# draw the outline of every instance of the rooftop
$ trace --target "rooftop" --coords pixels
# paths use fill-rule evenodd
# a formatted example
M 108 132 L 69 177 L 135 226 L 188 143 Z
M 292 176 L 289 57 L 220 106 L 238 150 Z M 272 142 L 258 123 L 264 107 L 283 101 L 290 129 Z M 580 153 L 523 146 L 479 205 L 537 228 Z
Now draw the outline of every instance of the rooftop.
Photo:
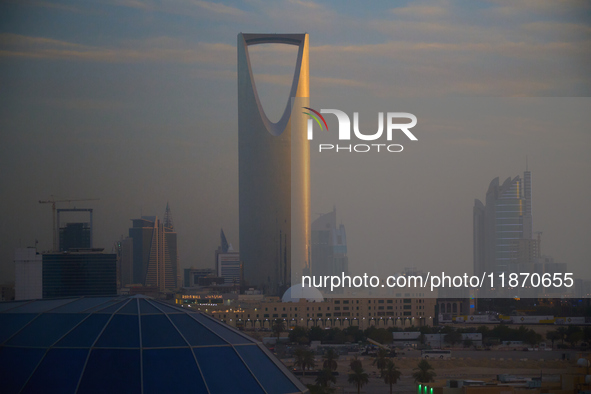
M 261 393 L 299 393 L 308 391 L 261 343 L 205 314 L 194 312 L 143 296 L 129 297 L 89 297 L 11 302 L 0 303 L 0 368 L 3 372 L 2 393 L 165 393 L 189 392 L 218 393 L 224 392 Z

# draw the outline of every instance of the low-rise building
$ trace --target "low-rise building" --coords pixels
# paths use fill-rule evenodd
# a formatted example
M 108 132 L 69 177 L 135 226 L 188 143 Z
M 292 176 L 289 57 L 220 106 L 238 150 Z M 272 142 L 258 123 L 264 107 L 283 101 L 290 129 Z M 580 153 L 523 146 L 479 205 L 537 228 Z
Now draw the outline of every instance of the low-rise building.
M 26 248 L 19 248 L 15 250 L 15 295 L 14 300 L 22 300 L 41 299 L 43 290 L 42 283 L 42 255 L 38 253 L 35 247 L 30 247 Z M 11 299 L 2 299 L 2 301 L 8 301 Z
M 302 299 L 296 302 L 283 302 L 277 297 L 269 297 L 256 302 L 241 302 L 240 298 L 232 303 L 223 303 L 220 308 L 208 310 L 213 316 L 233 326 L 242 327 L 246 329 L 269 328 L 275 319 L 282 319 L 286 321 L 288 327 L 301 326 L 311 327 L 313 326 L 345 328 L 349 326 L 358 326 L 363 329 L 373 325 L 377 327 L 401 327 L 433 325 L 434 312 L 436 303 L 436 299 L 385 299 L 381 298 L 363 299 L 331 299 L 322 301 Z

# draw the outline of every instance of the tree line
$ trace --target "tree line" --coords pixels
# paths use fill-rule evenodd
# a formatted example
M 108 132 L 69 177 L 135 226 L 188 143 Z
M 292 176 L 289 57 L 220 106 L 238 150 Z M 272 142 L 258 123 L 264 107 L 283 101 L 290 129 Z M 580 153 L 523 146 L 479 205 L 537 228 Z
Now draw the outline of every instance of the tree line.
M 462 333 L 481 333 L 483 345 L 488 346 L 504 342 L 522 342 L 529 345 L 534 346 L 545 340 L 550 340 L 553 348 L 556 341 L 560 341 L 559 347 L 566 347 L 565 342 L 574 347 L 581 342 L 591 342 L 591 327 L 567 326 L 561 326 L 547 333 L 545 338 L 534 330 L 523 326 L 513 327 L 506 324 L 498 324 L 492 328 L 484 325 L 477 327 L 455 327 L 451 326 L 437 327 L 424 326 L 419 328 L 413 326 L 402 329 L 398 327 L 380 328 L 373 326 L 363 330 L 355 326 L 351 326 L 343 329 L 337 328 L 324 329 L 317 326 L 309 328 L 297 326 L 290 330 L 288 335 L 290 342 L 302 345 L 308 344 L 312 341 L 320 341 L 325 344 L 334 344 L 357 343 L 371 339 L 386 345 L 393 342 L 392 333 L 402 331 L 417 331 L 421 332 L 420 342 L 424 343 L 424 335 L 438 333 L 445 334 L 444 341 L 452 345 L 463 342 L 463 346 L 470 347 L 474 344 L 471 340 L 462 341 Z M 286 329 L 284 320 L 277 320 L 272 327 L 277 337 Z
M 333 372 L 337 370 L 339 355 L 332 349 L 328 349 L 322 357 L 321 368 L 316 375 L 315 384 L 308 384 L 311 394 L 329 394 L 335 391 L 336 378 Z M 380 378 L 388 385 L 391 393 L 393 389 L 393 385 L 397 383 L 401 376 L 401 372 L 389 356 L 390 353 L 385 349 L 379 349 L 377 355 L 373 358 L 372 365 L 376 366 L 380 374 Z M 363 361 L 355 356 L 349 363 L 348 382 L 356 386 L 358 394 L 361 392 L 361 388 L 369 383 L 369 374 L 363 369 Z M 305 371 L 316 368 L 316 363 L 313 351 L 300 347 L 294 353 L 294 367 L 301 369 L 305 378 Z M 436 374 L 433 367 L 424 359 L 419 362 L 412 375 L 415 382 L 425 383 L 434 381 Z

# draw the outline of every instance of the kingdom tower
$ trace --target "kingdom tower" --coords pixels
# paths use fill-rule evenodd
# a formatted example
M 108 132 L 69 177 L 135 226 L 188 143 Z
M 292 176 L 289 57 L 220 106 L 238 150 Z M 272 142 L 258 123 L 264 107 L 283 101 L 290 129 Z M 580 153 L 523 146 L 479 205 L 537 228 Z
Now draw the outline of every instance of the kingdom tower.
M 292 261 L 296 272 L 309 267 L 310 213 L 310 199 L 309 146 L 305 128 L 292 130 L 291 98 L 298 98 L 298 105 L 309 106 L 309 38 L 307 34 L 241 34 L 237 36 L 238 46 L 238 119 L 239 151 L 239 225 L 240 251 L 245 280 L 252 286 L 259 286 L 267 295 L 279 295 L 291 285 Z M 259 99 L 250 62 L 248 46 L 268 43 L 298 46 L 297 60 L 289 97 L 287 97 L 285 109 L 279 121 L 275 123 L 271 122 L 266 115 Z M 305 116 L 299 111 L 294 111 L 294 116 Z M 304 120 L 296 124 L 306 125 Z

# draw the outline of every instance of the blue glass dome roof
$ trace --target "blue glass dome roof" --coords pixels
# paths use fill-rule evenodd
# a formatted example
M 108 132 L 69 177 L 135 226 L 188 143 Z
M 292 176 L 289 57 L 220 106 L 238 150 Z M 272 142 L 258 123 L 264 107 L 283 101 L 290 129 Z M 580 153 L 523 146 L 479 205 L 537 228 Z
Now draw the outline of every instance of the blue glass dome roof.
M 127 297 L 89 297 L 0 303 L 0 393 L 260 393 L 299 393 L 309 391 L 262 344 L 206 314 L 188 311 L 144 296 Z

